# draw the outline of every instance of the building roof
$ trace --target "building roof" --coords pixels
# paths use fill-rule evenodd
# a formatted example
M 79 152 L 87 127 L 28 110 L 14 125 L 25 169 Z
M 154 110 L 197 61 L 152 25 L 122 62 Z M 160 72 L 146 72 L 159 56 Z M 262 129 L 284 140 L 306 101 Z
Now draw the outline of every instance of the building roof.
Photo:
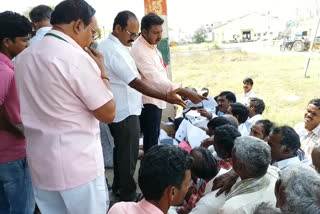
M 249 16 L 254 15 L 267 16 L 267 14 L 264 14 L 256 12 L 250 12 L 252 13 L 248 13 L 244 15 L 237 17 L 231 19 L 223 22 L 220 22 L 222 23 L 214 27 L 214 29 L 216 29 L 224 26 L 232 22 L 245 18 Z M 270 18 L 277 19 L 279 19 L 279 17 L 274 16 L 270 16 Z

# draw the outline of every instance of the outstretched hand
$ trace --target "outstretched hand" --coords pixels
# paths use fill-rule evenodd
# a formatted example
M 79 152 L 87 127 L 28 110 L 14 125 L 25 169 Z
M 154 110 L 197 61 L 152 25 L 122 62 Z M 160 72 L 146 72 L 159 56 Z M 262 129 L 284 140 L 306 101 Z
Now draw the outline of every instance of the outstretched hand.
M 200 102 L 205 99 L 207 100 L 207 98 L 197 93 L 184 88 L 178 88 L 177 90 L 177 94 L 179 94 L 181 96 L 185 97 L 190 100 L 192 101 L 192 103 L 196 104 Z
M 183 100 L 177 95 L 178 93 L 176 92 L 180 89 L 175 89 L 177 90 L 174 90 L 167 92 L 167 95 L 166 100 L 168 103 L 175 104 L 182 106 L 184 108 L 186 108 L 187 107 Z

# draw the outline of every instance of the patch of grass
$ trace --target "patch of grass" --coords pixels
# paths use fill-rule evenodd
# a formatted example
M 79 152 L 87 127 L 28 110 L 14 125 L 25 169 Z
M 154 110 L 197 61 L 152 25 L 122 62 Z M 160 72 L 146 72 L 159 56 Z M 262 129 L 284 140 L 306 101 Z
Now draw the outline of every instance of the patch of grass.
M 303 121 L 303 116 L 308 102 L 313 98 L 320 97 L 320 59 L 319 55 L 315 55 L 311 61 L 308 74 L 311 78 L 304 78 L 303 73 L 306 57 L 302 55 L 292 55 L 278 56 L 240 52 L 224 53 L 204 52 L 200 54 L 184 55 L 175 55 L 171 57 L 173 82 L 182 82 L 184 86 L 191 86 L 199 90 L 204 87 L 208 87 L 210 91 L 210 95 L 214 96 L 224 90 L 230 90 L 236 93 L 238 98 L 241 98 L 243 92 L 242 87 L 242 81 L 245 77 L 249 77 L 253 78 L 254 82 L 253 90 L 256 95 L 264 100 L 266 104 L 266 109 L 263 115 L 265 118 L 275 122 L 279 125 L 288 125 L 293 126 L 298 122 Z M 297 96 L 300 98 L 295 101 L 289 101 L 285 98 L 289 96 Z

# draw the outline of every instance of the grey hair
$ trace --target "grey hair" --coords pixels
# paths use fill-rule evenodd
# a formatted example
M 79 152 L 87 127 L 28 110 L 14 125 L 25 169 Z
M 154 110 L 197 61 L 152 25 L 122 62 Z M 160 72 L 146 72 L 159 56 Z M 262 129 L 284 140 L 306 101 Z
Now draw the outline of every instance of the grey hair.
M 272 204 L 264 202 L 263 202 L 259 204 L 255 209 L 253 213 L 254 214 L 281 214 L 281 211 L 273 206 Z
M 311 214 L 320 214 L 320 176 L 310 167 L 301 163 L 296 165 L 292 165 L 284 170 L 280 173 L 281 187 L 282 185 L 286 188 L 284 189 L 287 204 L 280 208 L 282 211 L 288 213 Z
M 235 153 L 234 152 L 235 157 L 239 163 L 242 163 L 245 167 L 249 176 L 255 178 L 261 177 L 265 175 L 271 162 L 271 151 L 270 146 L 263 141 L 255 137 L 249 136 L 244 137 L 240 137 L 236 138 L 234 147 Z
M 230 123 L 230 124 L 236 128 L 238 128 L 239 124 L 238 120 L 233 116 L 229 114 L 224 114 L 223 117 L 225 117 Z

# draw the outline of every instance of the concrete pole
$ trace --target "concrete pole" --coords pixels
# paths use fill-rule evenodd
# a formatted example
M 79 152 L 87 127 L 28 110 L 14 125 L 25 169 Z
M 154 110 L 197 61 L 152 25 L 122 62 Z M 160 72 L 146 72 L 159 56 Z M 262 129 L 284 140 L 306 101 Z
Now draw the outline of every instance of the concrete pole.
M 317 34 L 319 27 L 320 21 L 320 17 L 318 17 L 318 19 L 315 29 L 315 31 L 314 31 L 312 36 L 311 37 L 312 41 L 311 39 L 311 45 L 310 45 L 308 57 L 304 68 L 304 77 L 308 77 L 307 74 L 307 73 L 311 59 L 313 54 L 313 50 L 312 50 L 315 40 L 317 36 Z
M 315 0 L 316 7 L 315 14 L 316 14 L 318 19 L 317 20 L 316 24 L 313 24 L 317 27 L 313 28 L 314 30 L 313 34 L 311 36 L 311 42 L 309 50 L 309 52 L 307 60 L 305 64 L 304 71 L 304 77 L 307 78 L 308 78 L 307 74 L 310 62 L 313 54 L 313 50 L 312 50 L 315 40 L 317 36 L 318 31 L 320 23 L 319 6 L 317 0 Z

